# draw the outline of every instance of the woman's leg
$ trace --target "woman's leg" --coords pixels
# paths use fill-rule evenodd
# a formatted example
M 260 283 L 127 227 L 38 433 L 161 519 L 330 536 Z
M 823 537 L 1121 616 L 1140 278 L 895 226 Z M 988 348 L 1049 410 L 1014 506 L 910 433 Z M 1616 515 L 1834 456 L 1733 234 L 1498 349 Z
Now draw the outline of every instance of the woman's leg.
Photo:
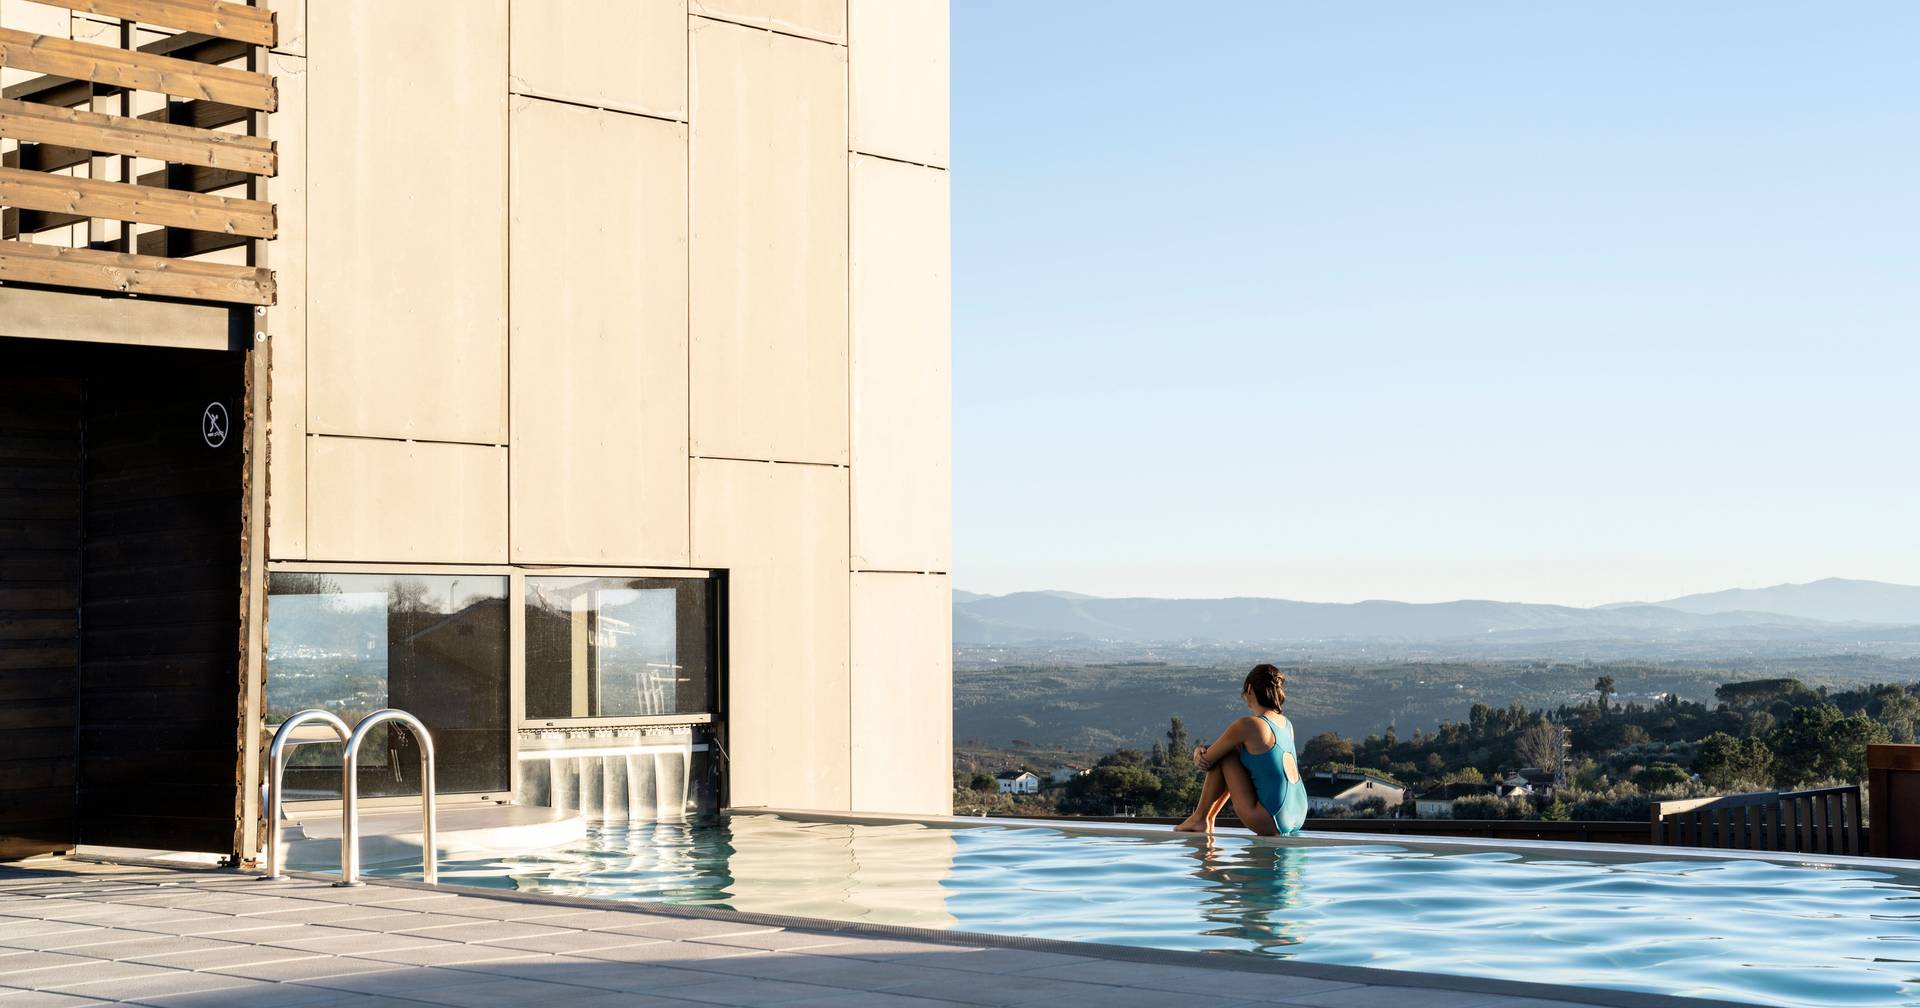
M 1250 774 L 1240 761 L 1237 753 L 1220 761 L 1220 767 L 1236 814 L 1241 823 L 1260 836 L 1277 836 L 1279 831 L 1271 813 L 1261 806 Z
M 1229 798 L 1223 771 L 1217 764 L 1207 771 L 1203 784 L 1203 788 L 1195 810 L 1186 820 L 1174 827 L 1174 831 L 1191 832 L 1210 832 L 1216 816 Z

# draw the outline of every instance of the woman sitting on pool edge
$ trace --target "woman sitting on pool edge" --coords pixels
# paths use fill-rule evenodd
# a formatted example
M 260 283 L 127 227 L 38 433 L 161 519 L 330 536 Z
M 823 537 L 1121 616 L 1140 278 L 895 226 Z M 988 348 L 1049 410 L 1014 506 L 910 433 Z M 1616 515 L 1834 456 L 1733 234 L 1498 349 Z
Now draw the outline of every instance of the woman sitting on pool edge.
M 1244 680 L 1241 696 L 1251 715 L 1234 720 L 1210 746 L 1195 747 L 1194 763 L 1207 774 L 1197 809 L 1174 830 L 1186 832 L 1211 832 L 1216 817 L 1230 798 L 1239 821 L 1260 836 L 1297 835 L 1305 819 L 1308 801 L 1298 768 L 1292 724 L 1282 713 L 1285 701 L 1285 676 L 1276 666 L 1264 663 L 1253 667 Z

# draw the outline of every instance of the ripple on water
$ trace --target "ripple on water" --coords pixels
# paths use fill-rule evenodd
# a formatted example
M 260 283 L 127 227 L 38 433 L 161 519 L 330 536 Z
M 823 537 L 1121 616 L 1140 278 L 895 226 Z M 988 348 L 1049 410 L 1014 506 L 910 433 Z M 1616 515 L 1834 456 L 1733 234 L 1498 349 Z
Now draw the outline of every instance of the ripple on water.
M 1506 851 L 1446 851 L 1389 844 L 1282 846 L 1234 838 L 1090 837 L 1047 827 L 934 828 L 913 824 L 878 826 L 799 822 L 766 815 L 731 815 L 707 824 L 611 824 L 592 827 L 585 841 L 565 849 L 442 865 L 442 879 L 460 884 L 665 902 L 804 916 L 1515 979 L 1721 998 L 1768 1005 L 1920 1008 L 1920 880 L 1910 873 L 1740 859 L 1600 863 Z

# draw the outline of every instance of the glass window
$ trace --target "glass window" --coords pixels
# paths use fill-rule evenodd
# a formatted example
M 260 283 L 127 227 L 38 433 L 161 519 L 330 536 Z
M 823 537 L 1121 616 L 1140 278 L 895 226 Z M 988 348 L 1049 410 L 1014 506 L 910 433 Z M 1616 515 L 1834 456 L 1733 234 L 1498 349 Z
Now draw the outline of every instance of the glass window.
M 526 717 L 531 720 L 673 715 L 709 712 L 714 708 L 710 617 L 712 582 L 707 579 L 609 577 L 527 577 L 526 583 Z
M 277 723 L 297 710 L 317 707 L 337 714 L 350 725 L 381 707 L 397 707 L 416 715 L 427 727 L 435 743 L 437 786 L 441 793 L 506 791 L 508 784 L 509 692 L 507 578 L 487 575 L 402 575 L 274 572 L 269 577 L 266 705 L 269 723 Z M 418 794 L 418 755 L 408 732 L 380 727 L 362 747 L 359 783 L 361 795 Z M 288 773 L 288 796 L 337 797 L 341 746 L 313 744 L 296 748 Z

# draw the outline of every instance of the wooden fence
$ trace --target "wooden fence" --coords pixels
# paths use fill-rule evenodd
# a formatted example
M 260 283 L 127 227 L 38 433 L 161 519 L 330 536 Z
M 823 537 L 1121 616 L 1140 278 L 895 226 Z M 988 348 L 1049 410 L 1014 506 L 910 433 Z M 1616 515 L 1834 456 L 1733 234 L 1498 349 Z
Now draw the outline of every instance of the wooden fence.
M 1663 845 L 1851 855 L 1861 854 L 1865 847 L 1861 788 L 1854 786 L 1797 791 L 1769 792 L 1655 803 L 1652 812 L 1652 843 Z
M 275 207 L 263 197 L 264 179 L 278 171 L 275 147 L 264 135 L 266 115 L 278 107 L 275 81 L 261 70 L 278 31 L 271 11 L 230 0 L 39 0 L 74 12 L 72 25 L 88 24 L 120 44 L 108 45 L 0 26 L 0 67 L 36 75 L 8 84 L 0 96 L 0 193 L 0 282 L 244 304 L 271 304 L 276 293 L 259 244 L 277 233 Z

